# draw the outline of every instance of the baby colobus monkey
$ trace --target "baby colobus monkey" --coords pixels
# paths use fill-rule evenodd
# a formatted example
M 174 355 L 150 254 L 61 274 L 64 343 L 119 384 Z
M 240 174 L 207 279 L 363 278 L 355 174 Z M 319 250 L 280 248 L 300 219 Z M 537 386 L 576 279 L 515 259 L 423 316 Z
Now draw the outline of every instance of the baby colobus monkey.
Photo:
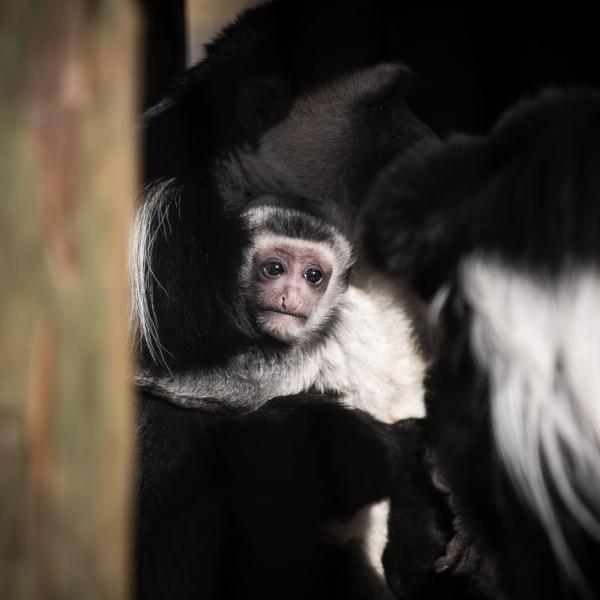
M 136 384 L 180 406 L 240 412 L 255 410 L 272 398 L 310 390 L 333 394 L 345 405 L 364 410 L 382 422 L 391 423 L 404 418 L 424 416 L 423 381 L 425 367 L 406 311 L 389 292 L 387 288 L 376 283 L 367 289 L 360 289 L 349 282 L 351 268 L 356 258 L 349 240 L 332 224 L 303 210 L 278 205 L 276 199 L 263 197 L 242 214 L 251 235 L 251 243 L 238 278 L 243 300 L 254 326 L 260 334 L 259 341 L 233 357 L 225 365 L 207 368 L 200 366 L 188 372 L 159 376 L 144 372 L 138 374 Z
M 254 232 L 241 275 L 241 286 L 256 327 L 265 335 L 286 344 L 306 347 L 329 328 L 328 322 L 334 317 L 341 295 L 347 291 L 349 274 L 354 258 L 350 244 L 333 228 L 320 223 L 305 213 L 292 210 L 284 212 L 269 206 L 263 206 L 246 211 L 245 216 L 250 227 Z
M 303 210 L 277 205 L 277 200 L 267 197 L 244 212 L 243 216 L 252 236 L 239 277 L 241 295 L 253 324 L 261 335 L 258 342 L 232 358 L 224 366 L 207 368 L 199 367 L 191 371 L 163 377 L 141 372 L 136 379 L 138 385 L 182 407 L 251 412 L 273 398 L 311 390 L 332 394 L 343 404 L 366 411 L 379 420 L 388 423 L 425 414 L 423 383 L 425 368 L 407 313 L 386 287 L 375 282 L 364 290 L 352 285 L 349 280 L 355 257 L 351 243 L 334 225 Z M 359 541 L 371 566 L 383 579 L 382 557 L 387 541 L 389 501 L 384 500 L 362 510 L 349 522 L 333 528 L 332 533 L 340 542 Z

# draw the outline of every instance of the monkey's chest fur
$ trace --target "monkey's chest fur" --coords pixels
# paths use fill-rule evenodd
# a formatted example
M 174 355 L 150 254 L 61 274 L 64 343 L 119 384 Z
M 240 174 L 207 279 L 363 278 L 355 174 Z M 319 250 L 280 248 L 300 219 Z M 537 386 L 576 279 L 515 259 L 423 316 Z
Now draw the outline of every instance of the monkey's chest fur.
M 310 370 L 314 372 L 313 387 L 320 391 L 336 391 L 344 404 L 366 411 L 381 421 L 390 423 L 409 417 L 424 417 L 423 386 L 425 364 L 417 349 L 410 322 L 403 309 L 388 296 L 372 291 L 367 293 L 351 285 L 339 309 L 344 313 L 336 330 L 306 361 L 311 363 Z
M 184 374 L 162 377 L 140 374 L 136 382 L 180 406 L 193 408 L 214 407 L 218 405 L 230 410 L 249 411 L 256 409 L 273 398 L 313 390 L 335 394 L 343 404 L 366 411 L 380 421 L 392 423 L 401 419 L 425 416 L 423 384 L 425 364 L 418 351 L 409 319 L 403 309 L 388 295 L 371 289 L 368 293 L 351 285 L 339 305 L 339 319 L 330 332 L 309 344 L 290 345 L 286 350 L 270 355 L 257 348 L 235 357 L 224 367 L 205 369 L 201 368 Z

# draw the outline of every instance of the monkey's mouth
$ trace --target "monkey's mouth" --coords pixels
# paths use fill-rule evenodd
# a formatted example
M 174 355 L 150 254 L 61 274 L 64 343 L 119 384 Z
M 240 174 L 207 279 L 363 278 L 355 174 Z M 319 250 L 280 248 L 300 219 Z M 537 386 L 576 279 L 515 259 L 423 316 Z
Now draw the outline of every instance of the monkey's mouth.
M 308 315 L 298 312 L 287 311 L 282 309 L 271 307 L 262 307 L 260 310 L 265 313 L 275 313 L 292 317 L 305 321 L 308 319 Z

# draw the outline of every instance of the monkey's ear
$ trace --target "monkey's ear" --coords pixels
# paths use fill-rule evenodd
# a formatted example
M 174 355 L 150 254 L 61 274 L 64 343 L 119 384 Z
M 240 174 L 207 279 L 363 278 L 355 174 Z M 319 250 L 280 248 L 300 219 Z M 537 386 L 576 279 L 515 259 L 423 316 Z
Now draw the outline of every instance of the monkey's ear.
M 255 141 L 267 130 L 285 117 L 291 104 L 291 95 L 287 82 L 274 76 L 263 76 L 246 80 L 241 86 L 236 102 L 236 117 L 249 136 L 251 140 Z

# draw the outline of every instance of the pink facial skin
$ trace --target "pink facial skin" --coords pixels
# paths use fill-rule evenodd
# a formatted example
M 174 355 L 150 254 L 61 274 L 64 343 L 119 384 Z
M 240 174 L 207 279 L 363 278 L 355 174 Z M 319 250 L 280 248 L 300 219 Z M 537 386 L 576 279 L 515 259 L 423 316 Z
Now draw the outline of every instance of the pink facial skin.
M 332 265 L 327 256 L 318 248 L 306 242 L 295 244 L 290 242 L 283 245 L 270 245 L 257 250 L 252 259 L 252 278 L 249 295 L 255 312 L 258 324 L 264 332 L 283 341 L 291 341 L 298 337 L 326 290 L 332 274 Z

